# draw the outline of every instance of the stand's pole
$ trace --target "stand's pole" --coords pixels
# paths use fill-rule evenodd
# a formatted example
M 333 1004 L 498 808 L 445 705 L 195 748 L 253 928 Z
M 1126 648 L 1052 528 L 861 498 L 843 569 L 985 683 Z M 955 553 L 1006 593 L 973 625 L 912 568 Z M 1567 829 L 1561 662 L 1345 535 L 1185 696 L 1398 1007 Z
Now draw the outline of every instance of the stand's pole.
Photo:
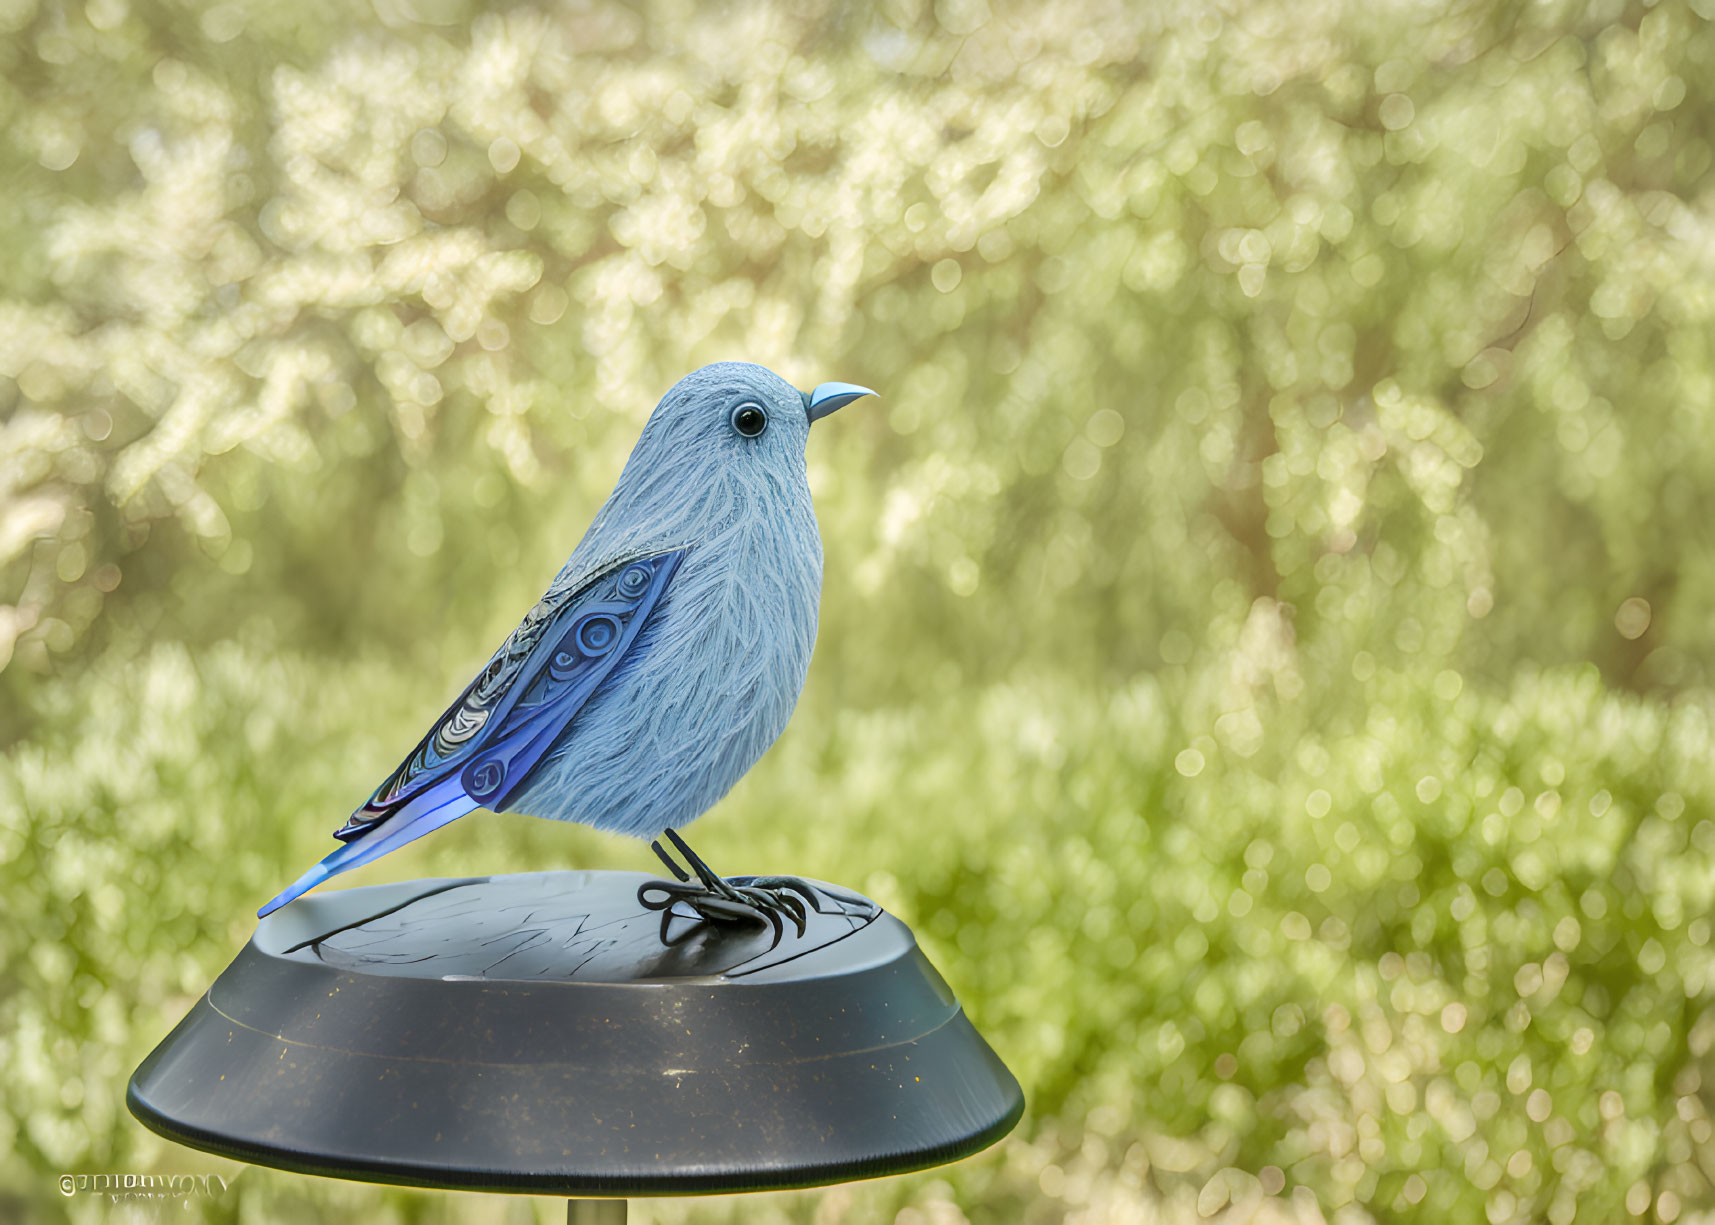
M 567 1225 L 625 1225 L 627 1218 L 627 1199 L 572 1199 L 568 1201 Z

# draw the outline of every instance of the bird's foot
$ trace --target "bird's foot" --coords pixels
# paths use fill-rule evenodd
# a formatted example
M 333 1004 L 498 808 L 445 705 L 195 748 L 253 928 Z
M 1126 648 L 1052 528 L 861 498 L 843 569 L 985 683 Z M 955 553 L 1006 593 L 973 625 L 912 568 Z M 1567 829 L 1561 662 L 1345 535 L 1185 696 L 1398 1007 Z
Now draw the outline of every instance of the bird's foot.
M 797 877 L 783 876 L 723 878 L 712 871 L 674 829 L 667 829 L 664 835 L 689 865 L 682 868 L 656 840 L 650 845 L 675 878 L 671 881 L 651 881 L 639 887 L 638 900 L 642 906 L 662 914 L 661 939 L 664 944 L 676 943 L 668 934 L 677 904 L 684 903 L 701 921 L 717 925 L 768 925 L 777 944 L 784 934 L 784 921 L 790 921 L 800 936 L 805 933 L 809 912 L 826 913 L 819 903 L 820 889 Z M 836 902 L 864 907 L 870 905 L 863 899 L 829 893 Z

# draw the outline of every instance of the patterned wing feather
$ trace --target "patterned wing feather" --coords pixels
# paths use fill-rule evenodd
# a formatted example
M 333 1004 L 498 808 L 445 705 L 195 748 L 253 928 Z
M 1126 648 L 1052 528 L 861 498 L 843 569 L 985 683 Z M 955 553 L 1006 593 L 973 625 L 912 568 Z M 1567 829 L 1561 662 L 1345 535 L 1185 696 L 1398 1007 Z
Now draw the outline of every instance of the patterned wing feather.
M 685 554 L 683 548 L 636 558 L 610 566 L 574 590 L 550 589 L 414 750 L 334 836 L 346 842 L 358 838 L 431 787 L 455 776 L 475 803 L 498 809 L 515 793 L 587 699 L 627 653 Z

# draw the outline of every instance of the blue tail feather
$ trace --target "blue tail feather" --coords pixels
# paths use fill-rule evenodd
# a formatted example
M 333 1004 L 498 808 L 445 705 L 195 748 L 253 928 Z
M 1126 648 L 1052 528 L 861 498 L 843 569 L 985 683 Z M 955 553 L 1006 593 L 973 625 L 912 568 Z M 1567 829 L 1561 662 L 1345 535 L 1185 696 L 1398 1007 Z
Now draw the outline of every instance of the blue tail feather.
M 365 864 L 449 823 L 479 806 L 464 792 L 458 777 L 444 780 L 415 797 L 399 811 L 362 837 L 338 847 L 258 911 L 258 918 L 264 917 L 334 876 Z

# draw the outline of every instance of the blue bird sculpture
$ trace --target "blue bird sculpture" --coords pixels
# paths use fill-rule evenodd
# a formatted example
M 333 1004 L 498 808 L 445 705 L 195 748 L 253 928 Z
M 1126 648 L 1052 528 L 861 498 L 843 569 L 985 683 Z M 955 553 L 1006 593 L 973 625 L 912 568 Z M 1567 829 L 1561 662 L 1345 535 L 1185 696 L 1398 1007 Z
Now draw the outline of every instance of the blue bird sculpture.
M 394 772 L 334 835 L 341 845 L 258 911 L 263 917 L 334 876 L 371 861 L 479 807 L 584 823 L 598 829 L 672 841 L 693 868 L 695 883 L 654 843 L 680 883 L 665 903 L 685 899 L 704 919 L 734 920 L 762 914 L 779 930 L 778 910 L 801 920 L 803 908 L 784 889 L 804 890 L 788 877 L 733 884 L 712 873 L 675 832 L 721 799 L 780 735 L 802 690 L 816 632 L 823 554 L 804 465 L 811 424 L 872 390 L 828 382 L 805 394 L 760 365 L 728 362 L 705 366 L 675 384 L 653 411 L 614 489 L 544 596 Z

